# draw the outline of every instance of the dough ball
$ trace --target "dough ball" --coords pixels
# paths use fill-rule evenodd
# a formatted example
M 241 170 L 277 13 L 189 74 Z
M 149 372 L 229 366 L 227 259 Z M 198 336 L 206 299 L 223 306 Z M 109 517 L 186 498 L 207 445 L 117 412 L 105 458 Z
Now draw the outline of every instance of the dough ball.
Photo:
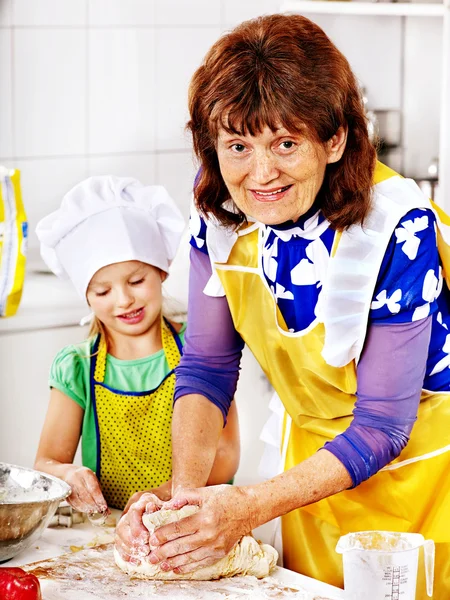
M 199 568 L 195 571 L 184 574 L 176 574 L 172 571 L 166 572 L 161 570 L 159 566 L 143 560 L 140 565 L 135 565 L 123 560 L 114 548 L 114 555 L 117 566 L 126 573 L 135 577 L 162 580 L 186 579 L 191 580 L 211 580 L 238 575 L 251 575 L 260 578 L 266 577 L 276 565 L 278 558 L 278 554 L 272 546 L 259 543 L 250 535 L 246 535 L 233 547 L 229 554 L 211 566 Z M 151 535 L 155 530 L 164 525 L 180 520 L 197 512 L 200 507 L 187 505 L 179 510 L 161 510 L 151 514 L 144 514 L 143 523 Z

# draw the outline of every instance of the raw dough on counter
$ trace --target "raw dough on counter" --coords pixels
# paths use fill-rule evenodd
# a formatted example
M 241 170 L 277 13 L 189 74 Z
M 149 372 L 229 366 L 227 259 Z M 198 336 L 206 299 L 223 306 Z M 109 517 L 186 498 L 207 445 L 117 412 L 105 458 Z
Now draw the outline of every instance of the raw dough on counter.
M 238 575 L 251 575 L 260 578 L 266 577 L 275 566 L 278 559 L 278 552 L 270 545 L 259 543 L 250 535 L 246 535 L 239 541 L 227 555 L 212 566 L 200 568 L 190 573 L 182 574 L 176 574 L 172 571 L 166 572 L 161 570 L 159 565 L 154 565 L 144 560 L 139 566 L 123 560 L 114 548 L 114 555 L 117 566 L 126 573 L 135 577 L 164 580 L 186 579 L 195 580 L 211 580 Z M 167 524 L 180 520 L 197 512 L 200 507 L 187 505 L 179 510 L 163 510 L 143 516 L 143 523 L 151 535 L 155 529 Z

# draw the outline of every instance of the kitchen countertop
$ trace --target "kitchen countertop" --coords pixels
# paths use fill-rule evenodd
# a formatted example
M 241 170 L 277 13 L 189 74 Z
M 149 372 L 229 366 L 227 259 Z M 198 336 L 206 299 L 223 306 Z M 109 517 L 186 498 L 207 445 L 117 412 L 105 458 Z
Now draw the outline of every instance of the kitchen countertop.
M 59 556 L 66 553 L 78 553 L 78 551 L 113 541 L 114 523 L 120 518 L 120 511 L 112 510 L 113 523 L 109 526 L 95 527 L 87 521 L 69 528 L 61 527 L 47 528 L 39 539 L 30 548 L 2 566 L 21 566 Z M 330 586 L 288 570 L 277 567 L 272 574 L 272 578 L 284 586 L 300 587 L 309 592 L 335 600 L 341 600 L 345 597 L 343 590 Z M 45 581 L 43 588 L 45 600 Z

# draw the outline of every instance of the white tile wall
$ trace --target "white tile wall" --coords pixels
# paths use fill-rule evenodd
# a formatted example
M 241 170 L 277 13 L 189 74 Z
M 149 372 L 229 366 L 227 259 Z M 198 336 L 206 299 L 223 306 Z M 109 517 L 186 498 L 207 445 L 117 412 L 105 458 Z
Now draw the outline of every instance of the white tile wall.
M 359 80 L 366 88 L 371 108 L 381 109 L 400 108 L 401 101 L 401 17 L 367 17 L 347 16 L 307 15 L 311 19 L 323 28 L 332 40 L 348 59 L 352 68 Z
M 0 83 L 2 91 L 0 94 L 0 157 L 9 157 L 13 155 L 12 112 L 12 101 L 11 88 L 12 84 L 11 75 L 11 32 L 7 29 L 0 29 Z
M 216 41 L 220 34 L 220 28 L 216 27 L 200 28 L 193 27 L 184 29 L 162 28 L 156 30 L 156 78 L 157 92 L 156 119 L 157 123 L 156 136 L 156 148 L 161 149 L 189 148 L 189 139 L 183 130 L 188 119 L 187 104 L 187 97 L 189 81 L 196 68 L 200 65 L 205 54 L 211 45 Z
M 281 1 L 273 0 L 223 0 L 223 20 L 228 29 L 237 25 L 241 22 L 261 15 L 278 13 Z
M 191 0 L 188 2 L 183 2 L 179 0 L 155 0 L 155 16 L 157 25 L 173 26 L 174 25 L 190 26 L 207 25 L 215 25 L 219 26 L 221 21 L 221 2 L 216 0 Z
M 89 24 L 95 26 L 150 26 L 154 24 L 155 0 L 89 0 L 89 10 L 88 14 Z
M 99 156 L 101 157 L 92 156 L 88 158 L 88 176 L 101 175 L 109 175 L 133 177 L 147 185 L 154 185 L 156 180 L 155 171 L 155 162 L 156 158 L 154 153 L 147 153 L 143 154 L 133 154 L 113 155 Z
M 442 64 L 440 47 L 442 43 L 442 21 L 438 19 L 426 18 L 417 19 L 409 18 L 407 22 L 406 53 L 408 58 L 405 64 L 405 88 L 407 92 L 404 99 L 404 152 L 405 174 L 419 178 L 427 176 L 427 167 L 438 152 L 440 103 Z
M 87 21 L 87 4 L 88 0 L 12 0 L 12 24 L 19 26 L 85 26 Z
M 90 29 L 89 34 L 89 73 L 88 80 L 89 98 L 89 153 L 150 151 L 154 149 L 155 109 L 158 94 L 156 88 L 154 73 L 154 31 L 150 29 Z
M 29 244 L 31 248 L 37 248 L 39 243 L 35 233 L 37 222 L 44 216 L 58 208 L 65 193 L 76 184 L 88 176 L 87 160 L 84 156 L 80 158 L 58 158 L 46 160 L 17 160 L 16 165 L 21 172 L 22 195 L 27 214 L 29 226 Z
M 18 156 L 35 157 L 55 155 L 83 154 L 86 150 L 86 31 L 76 29 L 53 29 L 38 28 L 14 30 L 14 113 L 15 151 Z
M 158 153 L 156 156 L 156 183 L 164 185 L 182 212 L 184 217 L 188 220 L 192 193 L 193 183 L 196 171 L 192 154 L 189 150 L 185 152 L 169 153 Z
M 11 0 L 0 0 L 0 27 L 9 26 L 11 25 Z

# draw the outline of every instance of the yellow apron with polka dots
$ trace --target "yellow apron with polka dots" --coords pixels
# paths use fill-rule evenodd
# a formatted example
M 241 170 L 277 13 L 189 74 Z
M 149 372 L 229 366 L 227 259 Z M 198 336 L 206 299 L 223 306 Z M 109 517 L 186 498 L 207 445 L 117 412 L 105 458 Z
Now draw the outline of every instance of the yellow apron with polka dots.
M 282 519 L 284 566 L 327 583 L 343 587 L 342 558 L 334 551 L 340 536 L 348 532 L 373 529 L 418 532 L 437 541 L 435 600 L 448 600 L 450 596 L 450 494 L 446 483 L 450 469 L 450 393 L 436 393 L 423 390 L 417 422 L 413 429 L 409 443 L 398 459 L 359 486 L 287 514 Z M 251 224 L 240 229 L 226 263 L 215 262 L 214 267 L 225 292 L 235 327 L 251 350 L 285 406 L 285 420 L 286 452 L 284 466 L 286 470 L 293 467 L 312 455 L 351 424 L 357 386 L 355 359 L 340 367 L 330 366 L 322 356 L 325 338 L 325 325 L 319 321 L 313 328 L 298 334 L 289 331 L 267 283 L 262 268 L 262 250 L 264 229 Z M 337 235 L 332 257 L 338 254 L 343 236 Z M 381 167 L 377 170 L 388 177 L 393 173 Z
M 172 458 L 171 429 L 175 380 L 174 370 L 180 360 L 181 352 L 181 343 L 177 334 L 169 323 L 163 319 L 161 330 L 163 347 L 170 369 L 168 374 L 156 389 L 140 392 L 129 392 L 112 389 L 104 384 L 106 365 L 107 346 L 103 337 L 99 336 L 94 347 L 94 354 L 91 360 L 91 395 L 94 407 L 97 443 L 97 473 L 103 494 L 109 506 L 122 509 L 132 494 L 138 491 L 156 487 L 170 479 L 172 472 Z

